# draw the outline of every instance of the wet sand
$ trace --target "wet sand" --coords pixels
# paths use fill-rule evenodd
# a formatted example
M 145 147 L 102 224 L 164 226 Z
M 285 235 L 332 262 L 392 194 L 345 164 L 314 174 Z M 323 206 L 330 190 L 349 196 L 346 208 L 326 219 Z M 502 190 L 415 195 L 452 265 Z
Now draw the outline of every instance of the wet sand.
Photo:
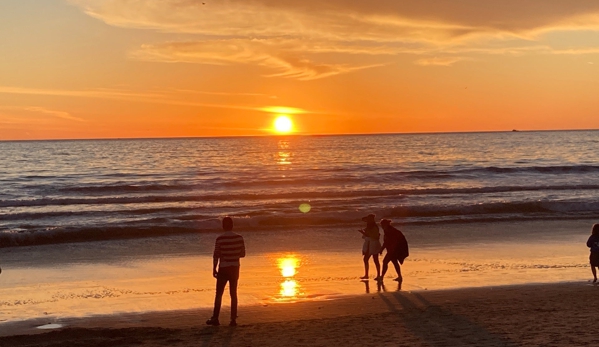
M 0 276 L 0 335 L 4 324 L 16 321 L 43 318 L 53 322 L 72 317 L 196 309 L 205 309 L 212 305 L 215 282 L 211 275 L 212 250 L 216 233 L 153 239 L 124 240 L 119 242 L 78 243 L 2 249 L 3 272 Z M 404 277 L 403 290 L 414 291 L 490 286 L 583 281 L 591 277 L 588 265 L 588 249 L 585 244 L 591 223 L 587 221 L 472 224 L 425 227 L 409 226 L 404 229 L 410 243 L 411 254 L 402 268 Z M 278 231 L 245 233 L 249 257 L 243 258 L 239 291 L 241 305 L 249 306 L 284 302 L 321 301 L 340 296 L 377 292 L 373 282 L 368 287 L 357 279 L 364 271 L 360 253 L 362 240 L 356 230 L 309 230 L 289 232 Z M 387 274 L 387 291 L 393 290 L 395 271 L 392 267 Z M 371 278 L 377 275 L 371 262 Z
M 583 282 L 571 283 L 477 288 L 431 291 L 408 291 L 371 293 L 333 300 L 251 306 L 241 308 L 238 327 L 226 327 L 227 319 L 221 319 L 222 327 L 210 327 L 203 324 L 210 312 L 205 309 L 108 316 L 64 321 L 67 327 L 47 333 L 28 327 L 14 325 L 10 327 L 28 335 L 0 337 L 0 346 L 100 346 L 107 345 L 130 346 L 326 346 L 338 345 L 359 346 L 556 346 L 597 345 L 599 341 L 595 326 L 599 303 L 599 287 Z M 228 313 L 226 308 L 220 318 L 226 318 Z
M 588 250 L 584 243 L 588 235 L 589 221 L 473 224 L 422 228 L 411 226 L 405 230 L 411 244 L 411 254 L 402 268 L 405 280 L 401 288 L 392 280 L 396 275 L 394 269 L 389 269 L 384 287 L 378 287 L 373 280 L 365 283 L 358 280 L 363 270 L 359 254 L 361 238 L 343 231 L 313 230 L 283 234 L 272 232 L 244 234 L 251 255 L 243 260 L 240 287 L 240 327 L 228 328 L 228 296 L 223 301 L 222 326 L 217 329 L 203 325 L 209 316 L 214 294 L 214 279 L 210 276 L 211 252 L 216 234 L 126 241 L 115 243 L 87 243 L 5 249 L 0 280 L 0 346 L 101 346 L 105 345 L 190 346 L 303 346 L 339 344 L 358 345 L 454 346 L 581 345 L 594 343 L 592 328 L 598 307 L 594 304 L 599 287 L 589 285 Z M 60 323 L 61 329 L 41 330 L 36 327 Z M 327 243 L 313 242 L 324 238 Z

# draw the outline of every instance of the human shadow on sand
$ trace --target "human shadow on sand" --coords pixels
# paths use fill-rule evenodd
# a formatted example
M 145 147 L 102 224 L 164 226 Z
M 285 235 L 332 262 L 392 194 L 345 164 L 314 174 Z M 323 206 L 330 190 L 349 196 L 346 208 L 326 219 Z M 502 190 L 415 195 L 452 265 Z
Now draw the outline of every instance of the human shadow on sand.
M 431 304 L 421 295 L 417 293 L 394 292 L 389 295 L 379 294 L 380 298 L 385 302 L 391 311 L 397 313 L 407 330 L 411 332 L 427 345 L 433 347 L 460 346 L 490 346 L 514 347 L 518 345 L 505 337 L 492 333 L 482 326 L 462 316 L 454 314 L 450 311 Z M 392 302 L 393 298 L 401 305 L 400 309 Z
M 226 327 L 203 327 L 197 331 L 196 335 L 200 343 L 199 346 L 204 347 L 215 346 L 219 346 L 226 347 L 230 346 L 235 332 L 236 328 Z

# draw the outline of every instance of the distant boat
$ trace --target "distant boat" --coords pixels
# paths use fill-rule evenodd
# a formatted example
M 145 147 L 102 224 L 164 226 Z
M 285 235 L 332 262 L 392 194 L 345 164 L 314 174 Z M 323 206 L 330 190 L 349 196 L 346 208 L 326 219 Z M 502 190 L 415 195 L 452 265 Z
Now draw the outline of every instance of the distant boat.
M 512 132 L 518 132 L 520 130 L 513 129 Z

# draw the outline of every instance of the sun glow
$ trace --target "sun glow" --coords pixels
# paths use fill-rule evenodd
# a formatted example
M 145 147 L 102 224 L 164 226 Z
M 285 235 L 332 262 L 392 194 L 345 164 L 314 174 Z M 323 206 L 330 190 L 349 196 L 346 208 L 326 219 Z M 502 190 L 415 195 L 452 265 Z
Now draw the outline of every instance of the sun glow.
M 280 289 L 279 293 L 282 299 L 289 299 L 296 298 L 301 295 L 300 290 L 300 284 L 293 278 L 297 273 L 297 269 L 300 265 L 300 260 L 298 257 L 291 255 L 285 256 L 287 257 L 277 259 L 278 267 L 284 280 L 280 285 Z
M 294 280 L 285 280 L 285 282 L 281 283 L 280 295 L 285 298 L 289 298 L 296 297 L 298 294 L 298 283 Z
M 278 133 L 288 133 L 292 131 L 293 129 L 293 123 L 289 116 L 283 115 L 279 115 L 274 121 L 274 130 Z
M 299 266 L 299 259 L 295 257 L 291 256 L 290 257 L 282 258 L 278 260 L 278 264 L 279 268 L 281 271 L 281 275 L 286 278 L 292 277 L 296 274 L 296 270 Z

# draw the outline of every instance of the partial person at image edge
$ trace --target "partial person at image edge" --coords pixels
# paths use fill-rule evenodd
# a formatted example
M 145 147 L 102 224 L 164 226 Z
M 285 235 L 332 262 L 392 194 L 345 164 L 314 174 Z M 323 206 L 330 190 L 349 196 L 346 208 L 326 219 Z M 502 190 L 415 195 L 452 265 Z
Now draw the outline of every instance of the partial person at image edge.
M 589 259 L 592 273 L 594 278 L 593 283 L 597 283 L 597 273 L 596 268 L 599 267 L 599 224 L 594 224 L 592 228 L 591 235 L 587 241 L 587 245 L 590 249 L 590 254 Z

